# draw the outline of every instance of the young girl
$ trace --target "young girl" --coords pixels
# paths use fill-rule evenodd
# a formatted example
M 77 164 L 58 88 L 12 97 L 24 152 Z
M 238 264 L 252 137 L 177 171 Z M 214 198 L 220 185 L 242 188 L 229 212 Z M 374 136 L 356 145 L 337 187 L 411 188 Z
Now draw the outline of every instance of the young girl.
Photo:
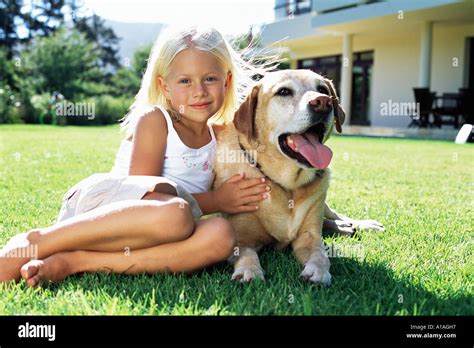
M 268 65 L 257 66 L 243 60 L 216 30 L 193 27 L 179 30 L 166 30 L 154 44 L 143 80 L 135 101 L 122 125 L 127 132 L 117 154 L 112 172 L 95 174 L 75 185 L 64 196 L 57 223 L 49 227 L 31 230 L 12 238 L 0 252 L 0 282 L 24 278 L 31 287 L 51 281 L 59 281 L 74 273 L 103 271 L 129 274 L 167 272 L 190 272 L 227 259 L 233 251 L 234 239 L 232 226 L 224 218 L 197 219 L 202 215 L 221 211 L 231 213 L 255 211 L 270 189 L 262 179 L 246 179 L 244 174 L 237 174 L 214 191 L 208 192 L 213 180 L 212 171 L 216 145 L 212 122 L 227 123 L 232 120 L 234 110 L 252 82 L 251 76 L 266 73 Z M 37 255 L 22 256 L 21 250 L 37 250 Z

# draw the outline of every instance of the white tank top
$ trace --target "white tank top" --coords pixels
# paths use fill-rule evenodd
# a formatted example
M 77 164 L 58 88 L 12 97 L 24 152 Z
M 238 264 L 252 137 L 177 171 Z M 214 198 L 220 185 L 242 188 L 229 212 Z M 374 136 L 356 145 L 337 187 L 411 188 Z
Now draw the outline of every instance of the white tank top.
M 185 145 L 181 140 L 173 125 L 171 117 L 164 107 L 157 105 L 164 115 L 166 120 L 168 129 L 167 142 L 162 172 L 162 176 L 176 182 L 190 193 L 200 193 L 209 191 L 213 181 L 213 168 L 215 157 L 217 144 L 214 132 L 212 126 L 208 126 L 211 137 L 211 141 L 202 147 L 197 149 L 191 148 Z M 124 176 L 128 175 L 130 165 L 132 149 L 132 142 L 124 139 L 121 143 L 117 153 L 115 163 L 110 173 L 112 173 Z

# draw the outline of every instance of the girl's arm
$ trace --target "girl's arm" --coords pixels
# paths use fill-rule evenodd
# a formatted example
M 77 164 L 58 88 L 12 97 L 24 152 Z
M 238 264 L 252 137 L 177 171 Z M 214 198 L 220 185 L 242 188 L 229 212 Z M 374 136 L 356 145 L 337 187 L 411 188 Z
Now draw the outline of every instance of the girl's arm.
M 162 172 L 164 157 L 166 149 L 167 131 L 167 125 L 163 113 L 158 109 L 156 109 L 140 117 L 133 135 L 133 146 L 129 171 L 129 175 L 138 175 L 161 176 Z
M 221 210 L 216 201 L 214 193 L 216 191 L 209 191 L 211 192 L 197 193 L 193 193 L 192 195 L 197 202 L 204 215 L 214 213 L 222 211 Z

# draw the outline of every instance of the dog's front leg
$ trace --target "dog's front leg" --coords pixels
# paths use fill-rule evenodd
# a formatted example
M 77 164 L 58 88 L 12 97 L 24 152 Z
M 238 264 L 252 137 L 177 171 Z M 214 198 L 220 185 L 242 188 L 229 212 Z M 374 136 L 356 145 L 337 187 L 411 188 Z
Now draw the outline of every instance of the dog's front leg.
M 256 250 L 252 248 L 248 247 L 237 247 L 235 255 L 228 260 L 234 263 L 234 272 L 232 276 L 232 280 L 237 280 L 241 282 L 249 282 L 255 279 L 259 279 L 264 280 L 264 272 L 261 267 L 258 255 Z
M 304 267 L 301 276 L 306 280 L 316 283 L 321 283 L 327 286 L 331 285 L 331 275 L 329 272 L 330 266 L 330 262 L 319 233 L 316 233 L 310 230 L 299 235 L 292 245 L 296 258 Z
M 303 269 L 301 276 L 306 280 L 316 283 L 320 283 L 329 286 L 331 282 L 331 274 L 329 273 L 330 263 L 321 237 L 324 212 L 324 196 L 312 206 L 299 230 L 295 240 L 291 243 L 297 260 L 303 265 Z
M 334 233 L 342 235 L 352 236 L 358 231 L 370 230 L 379 231 L 385 231 L 384 226 L 380 222 L 373 220 L 356 220 L 340 214 L 333 210 L 325 202 L 324 211 L 324 222 L 323 226 L 325 230 L 328 230 Z

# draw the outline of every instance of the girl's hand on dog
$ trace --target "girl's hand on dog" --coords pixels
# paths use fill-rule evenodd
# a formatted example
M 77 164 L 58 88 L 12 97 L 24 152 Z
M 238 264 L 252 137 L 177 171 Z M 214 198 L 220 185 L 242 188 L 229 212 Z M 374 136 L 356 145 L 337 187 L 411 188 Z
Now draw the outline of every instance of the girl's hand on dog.
M 265 178 L 245 178 L 245 173 L 240 173 L 235 175 L 226 181 L 219 187 L 213 191 L 215 201 L 219 211 L 233 214 L 247 212 L 252 212 L 258 210 L 258 202 L 268 198 L 268 193 L 271 188 L 266 183 Z

